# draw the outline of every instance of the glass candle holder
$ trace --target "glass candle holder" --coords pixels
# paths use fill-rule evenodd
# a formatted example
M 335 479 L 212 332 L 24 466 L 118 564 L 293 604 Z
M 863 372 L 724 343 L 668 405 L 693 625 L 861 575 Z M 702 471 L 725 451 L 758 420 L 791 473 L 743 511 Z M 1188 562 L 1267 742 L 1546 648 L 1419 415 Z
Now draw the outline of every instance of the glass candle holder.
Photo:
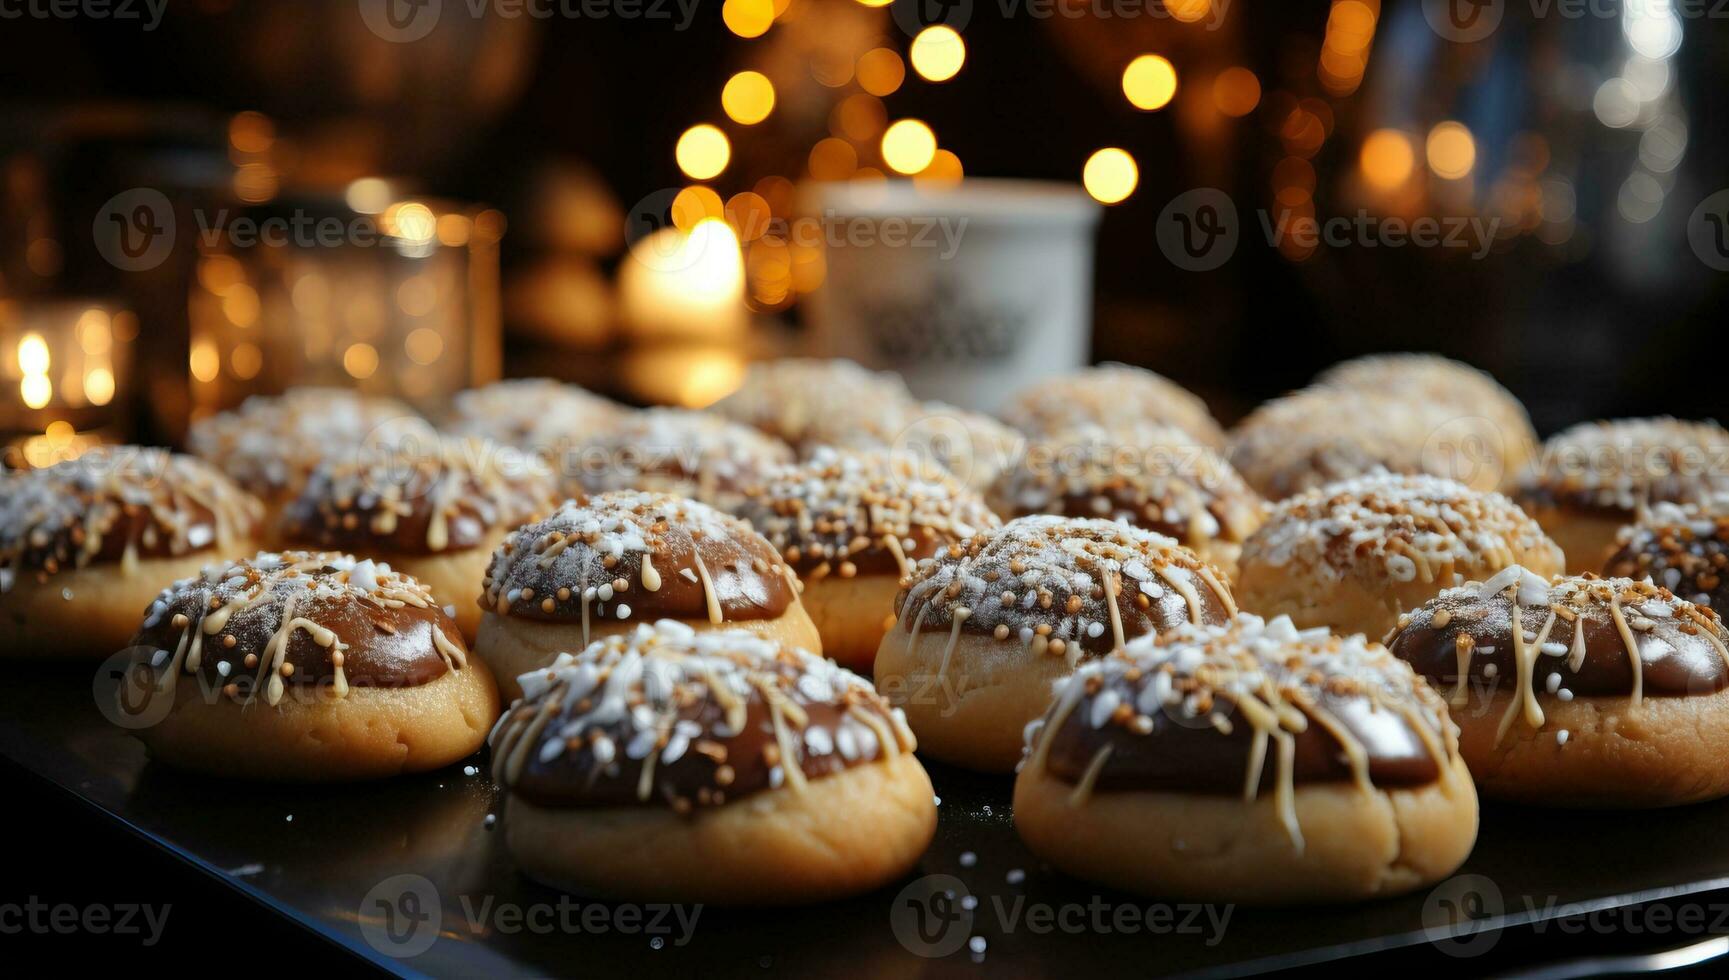
M 497 380 L 500 363 L 498 245 L 505 221 L 498 211 L 430 199 L 396 198 L 383 181 L 359 181 L 344 198 L 288 198 L 242 213 L 217 232 L 204 232 L 188 309 L 191 327 L 189 365 L 195 415 L 230 407 L 251 395 L 307 385 L 336 385 L 429 406 L 458 389 Z
M 19 299 L 0 303 L 0 428 L 8 447 L 8 465 L 46 465 L 41 452 L 52 446 L 60 459 L 77 455 L 78 448 L 104 439 L 120 439 L 127 428 L 127 406 L 131 391 L 131 364 L 138 323 L 133 315 L 109 302 L 75 298 Z

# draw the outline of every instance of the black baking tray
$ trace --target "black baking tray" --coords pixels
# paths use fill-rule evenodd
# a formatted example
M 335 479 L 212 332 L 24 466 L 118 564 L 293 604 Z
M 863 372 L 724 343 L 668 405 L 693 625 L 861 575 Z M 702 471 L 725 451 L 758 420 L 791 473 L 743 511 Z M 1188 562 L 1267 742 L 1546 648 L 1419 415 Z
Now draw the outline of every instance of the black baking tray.
M 0 753 L 112 817 L 117 834 L 129 830 L 264 907 L 393 972 L 436 976 L 598 974 L 802 975 L 1058 975 L 1083 969 L 1106 976 L 1170 973 L 1220 976 L 1323 963 L 1436 940 L 1456 954 L 1498 930 L 1580 913 L 1729 888 L 1729 801 L 1653 813 L 1571 812 L 1485 806 L 1480 840 L 1459 879 L 1400 898 L 1343 906 L 1271 910 L 1233 909 L 1221 934 L 1213 924 L 1226 911 L 1160 905 L 1069 879 L 1038 864 L 1014 834 L 1009 801 L 1013 781 L 929 765 L 940 801 L 938 836 L 914 873 L 897 884 L 845 902 L 772 911 L 703 909 L 687 933 L 667 911 L 659 933 L 643 928 L 661 911 L 565 901 L 572 929 L 546 919 L 517 923 L 515 911 L 557 915 L 562 895 L 519 876 L 489 815 L 499 807 L 483 755 L 440 772 L 373 783 L 324 786 L 271 786 L 184 775 L 149 764 L 137 739 L 106 722 L 96 703 L 102 684 L 92 666 L 38 664 L 11 671 L 0 691 Z M 1066 920 L 1036 930 L 1029 910 L 1045 908 Z M 982 954 L 966 944 L 982 938 Z

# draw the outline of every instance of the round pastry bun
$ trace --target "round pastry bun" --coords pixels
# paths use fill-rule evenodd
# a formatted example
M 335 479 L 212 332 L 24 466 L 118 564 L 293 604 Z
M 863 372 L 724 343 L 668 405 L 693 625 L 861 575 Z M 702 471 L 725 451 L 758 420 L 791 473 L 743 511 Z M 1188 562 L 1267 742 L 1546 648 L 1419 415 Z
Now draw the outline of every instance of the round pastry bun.
M 1110 430 L 1152 423 L 1176 428 L 1215 450 L 1225 447 L 1225 434 L 1202 399 L 1167 378 L 1145 369 L 1118 363 L 1105 363 L 1051 378 L 1042 379 L 1015 393 L 999 413 L 1006 422 L 1029 435 L 1052 436 L 1090 426 Z
M 467 655 L 456 626 L 419 582 L 374 562 L 336 553 L 284 552 L 206 566 L 200 575 L 177 581 L 157 595 L 132 641 L 132 665 L 123 682 L 119 709 L 155 761 L 168 766 L 227 777 L 277 781 L 359 780 L 439 768 L 471 755 L 481 746 L 500 709 L 490 670 Z
M 511 795 L 504 814 L 507 845 L 527 875 L 559 889 L 631 901 L 676 901 L 736 905 L 796 905 L 866 892 L 897 879 L 916 863 L 935 835 L 934 793 L 927 774 L 912 753 L 905 754 L 809 782 L 803 790 L 758 793 L 727 805 L 683 816 L 666 809 L 637 807 L 544 808 Z
M 523 695 L 520 677 L 551 665 L 561 653 L 581 651 L 593 642 L 607 637 L 631 634 L 642 624 L 638 621 L 596 620 L 585 631 L 580 623 L 546 623 L 486 612 L 481 613 L 475 649 L 476 657 L 487 662 L 497 677 L 499 689 L 507 704 Z M 674 619 L 695 631 L 722 630 L 744 630 L 792 648 L 815 651 L 823 649 L 818 630 L 801 604 L 795 604 L 775 619 L 745 620 L 713 624 L 706 620 Z
M 503 818 L 509 849 L 524 872 L 551 885 L 613 899 L 757 905 L 806 903 L 869 890 L 910 871 L 934 836 L 935 798 L 904 720 L 865 680 L 818 656 L 741 630 L 701 631 L 664 619 L 601 640 L 522 679 L 528 689 L 490 736 L 493 775 L 508 796 Z
M 1180 900 L 1280 905 L 1351 901 L 1396 895 L 1445 879 L 1463 863 L 1475 842 L 1478 824 L 1478 801 L 1463 760 L 1456 757 L 1439 782 L 1413 788 L 1376 788 L 1366 793 L 1351 783 L 1299 785 L 1294 791 L 1294 813 L 1303 831 L 1304 847 L 1292 848 L 1274 800 L 1267 793 L 1248 803 L 1239 796 L 1141 792 L 1097 793 L 1079 808 L 1069 803 L 1074 787 L 1041 771 L 1024 772 L 1013 792 L 1016 829 L 1036 855 L 1068 874 L 1135 892 Z
M 475 754 L 501 710 L 498 691 L 486 665 L 472 658 L 465 669 L 450 671 L 429 683 L 409 688 L 355 687 L 344 697 L 331 696 L 328 687 L 266 707 L 211 697 L 194 682 L 177 685 L 175 707 L 162 722 L 139 731 L 152 760 L 180 769 L 232 778 L 295 782 L 360 781 L 438 769 Z
M 753 427 L 797 447 L 828 443 L 836 437 L 837 419 L 873 419 L 878 412 L 898 410 L 915 402 L 912 393 L 897 373 L 871 371 L 847 359 L 783 358 L 750 364 L 739 388 L 714 404 L 709 410 L 724 418 Z
M 1649 579 L 1693 603 L 1713 608 L 1720 616 L 1729 611 L 1729 510 L 1688 505 L 1657 504 L 1641 517 L 1639 523 L 1623 529 L 1618 537 L 1616 551 L 1602 570 L 1605 577 L 1624 577 L 1638 580 Z
M 875 683 L 890 703 L 904 711 L 924 750 L 939 759 L 981 771 L 1009 772 L 1020 758 L 1024 728 L 1048 707 L 1053 682 L 1072 673 L 1078 664 L 1107 654 L 1115 644 L 1194 621 L 1222 623 L 1237 611 L 1220 573 L 1169 538 L 1118 522 L 1039 515 L 1017 519 L 922 562 L 895 599 L 897 625 L 885 634 L 876 654 Z
M 76 458 L 0 477 L 0 657 L 106 657 L 126 647 L 141 614 L 165 584 L 198 572 L 206 563 L 234 553 L 251 552 L 263 513 L 262 504 L 204 461 L 153 447 L 113 446 L 95 448 Z
M 899 577 L 890 575 L 873 575 L 848 578 L 829 577 L 806 583 L 800 601 L 819 635 L 823 653 L 848 669 L 868 673 L 874 669 L 875 659 L 883 638 L 894 623 L 894 601 L 900 587 Z M 783 638 L 796 644 L 797 635 Z
M 1266 617 L 1289 616 L 1299 628 L 1326 627 L 1340 634 L 1359 633 L 1379 640 L 1398 625 L 1400 615 L 1464 580 L 1484 580 L 1515 564 L 1544 575 L 1557 574 L 1562 566 L 1562 553 L 1537 525 L 1506 497 L 1433 476 L 1380 474 L 1323 486 L 1280 502 L 1243 548 L 1234 592 L 1243 608 Z
M 466 641 L 471 645 L 477 641 L 482 612 L 476 604 L 465 600 L 475 593 L 483 580 L 493 552 L 509 532 L 500 528 L 491 533 L 487 541 L 476 547 L 430 555 L 410 554 L 393 554 L 387 551 L 370 551 L 368 555 L 418 580 L 435 596 L 451 598 L 444 609 L 456 623 Z
M 1729 432 L 1713 422 L 1692 422 L 1666 418 L 1634 418 L 1580 423 L 1554 435 L 1544 445 L 1538 458 L 1519 475 L 1513 497 L 1565 549 L 1569 575 L 1600 571 L 1614 549 L 1620 528 L 1635 522 L 1641 509 L 1662 503 L 1711 505 L 1729 499 Z

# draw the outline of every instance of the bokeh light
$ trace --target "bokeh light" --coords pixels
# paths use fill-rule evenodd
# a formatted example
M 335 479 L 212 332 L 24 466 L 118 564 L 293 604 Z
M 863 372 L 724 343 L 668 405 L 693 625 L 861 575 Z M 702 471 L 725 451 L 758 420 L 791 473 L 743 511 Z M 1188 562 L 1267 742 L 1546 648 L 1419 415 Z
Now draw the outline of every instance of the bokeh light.
M 880 97 L 887 96 L 898 90 L 905 78 L 905 65 L 898 53 L 889 48 L 881 47 L 869 50 L 859 57 L 856 74 L 859 85 L 868 94 Z
M 1161 109 L 1169 103 L 1175 95 L 1178 83 L 1176 70 L 1169 60 L 1161 56 L 1148 54 L 1137 57 L 1127 66 L 1122 75 L 1122 90 L 1132 105 L 1140 109 L 1150 111 Z
M 1123 201 L 1133 193 L 1138 183 L 1138 168 L 1132 156 L 1123 149 L 1108 146 L 1092 154 L 1086 162 L 1083 171 L 1083 183 L 1088 193 L 1101 203 L 1114 204 Z
M 711 179 L 725 170 L 730 160 L 730 145 L 724 133 L 713 125 L 699 124 L 688 129 L 680 136 L 675 149 L 675 156 L 679 167 L 687 176 L 697 180 Z
M 774 22 L 775 14 L 774 6 L 771 0 L 725 0 L 722 7 L 723 22 L 736 35 L 747 39 L 758 37 L 767 32 Z
M 1476 150 L 1473 137 L 1468 128 L 1458 122 L 1449 120 L 1439 123 L 1430 130 L 1426 142 L 1426 156 L 1429 167 L 1437 176 L 1447 179 L 1458 179 L 1467 176 L 1474 166 Z
M 942 82 L 954 77 L 962 68 L 966 55 L 965 42 L 954 29 L 946 25 L 939 24 L 924 28 L 913 40 L 909 48 L 909 57 L 916 72 L 927 81 Z
M 1414 169 L 1415 155 L 1409 136 L 1401 131 L 1390 129 L 1380 129 L 1370 134 L 1364 141 L 1360 155 L 1360 166 L 1365 180 L 1373 187 L 1383 190 L 1390 190 L 1405 184 Z
M 912 175 L 924 170 L 933 161 L 937 148 L 936 137 L 928 125 L 918 119 L 902 119 L 890 125 L 883 136 L 881 146 L 883 158 L 889 167 L 902 174 Z
M 770 80 L 759 71 L 742 71 L 732 76 L 722 89 L 722 106 L 729 118 L 743 125 L 751 125 L 761 122 L 771 114 L 776 101 L 775 89 Z

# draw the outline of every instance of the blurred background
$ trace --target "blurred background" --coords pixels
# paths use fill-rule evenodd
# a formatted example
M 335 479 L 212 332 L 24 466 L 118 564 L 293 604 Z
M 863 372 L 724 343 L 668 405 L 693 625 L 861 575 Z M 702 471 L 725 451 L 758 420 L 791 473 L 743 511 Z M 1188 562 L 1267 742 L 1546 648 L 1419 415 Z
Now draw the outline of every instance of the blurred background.
M 507 376 L 556 375 L 633 402 L 707 405 L 736 386 L 748 360 L 792 352 L 855 353 L 862 330 L 867 361 L 980 362 L 987 385 L 1025 380 L 987 363 L 1114 359 L 1150 367 L 1198 390 L 1227 421 L 1341 358 L 1378 349 L 1434 350 L 1487 368 L 1526 400 L 1542 432 L 1583 418 L 1644 412 L 1720 418 L 1729 193 L 1729 146 L 1717 119 L 1729 78 L 1729 27 L 1701 4 L 1606 0 L 1587 5 L 1485 0 L 120 0 L 8 6 L 0 33 L 0 430 L 13 450 L 108 437 L 176 441 L 191 418 L 296 384 L 347 384 L 431 406 L 458 388 Z M 933 248 L 916 262 L 799 230 L 800 216 L 882 212 L 867 192 L 906 180 L 895 214 L 933 222 L 971 220 L 963 259 Z M 1074 309 L 1029 307 L 1016 266 L 1060 268 L 1050 289 L 1075 298 Z

